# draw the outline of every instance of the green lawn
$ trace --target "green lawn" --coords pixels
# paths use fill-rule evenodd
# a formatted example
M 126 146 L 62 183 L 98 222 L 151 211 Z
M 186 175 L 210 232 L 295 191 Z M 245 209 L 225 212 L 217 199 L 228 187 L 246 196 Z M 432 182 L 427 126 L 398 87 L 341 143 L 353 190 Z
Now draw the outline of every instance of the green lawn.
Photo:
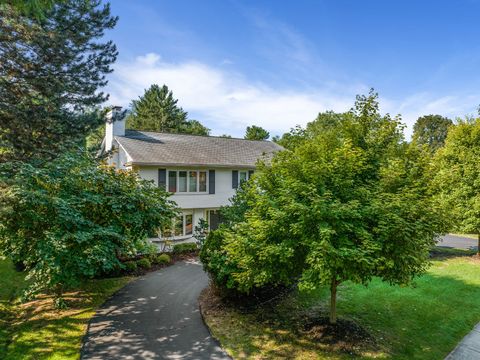
M 81 340 L 85 332 L 88 321 L 95 313 L 95 309 L 117 290 L 125 285 L 131 278 L 125 277 L 90 281 L 84 284 L 81 289 L 67 293 L 66 298 L 70 306 L 67 310 L 55 310 L 52 305 L 52 298 L 46 295 L 40 296 L 37 300 L 24 304 L 19 304 L 18 297 L 26 284 L 22 274 L 14 270 L 11 262 L 0 259 L 0 330 L 0 359 L 10 360 L 17 359 L 33 360 L 48 359 L 79 359 Z
M 242 313 L 230 307 L 217 306 L 205 311 L 206 319 L 214 335 L 234 358 L 252 358 L 265 359 L 283 357 L 302 359 L 346 359 L 354 357 L 369 359 L 375 358 L 388 359 L 443 359 L 480 319 L 480 261 L 474 257 L 460 256 L 434 260 L 432 266 L 427 274 L 416 280 L 414 287 L 392 287 L 376 279 L 367 287 L 349 283 L 342 285 L 339 291 L 338 311 L 341 318 L 353 320 L 377 339 L 378 347 L 366 346 L 348 354 L 329 345 L 320 344 L 303 332 L 298 333 L 292 323 L 296 319 L 315 314 L 326 315 L 328 294 L 325 288 L 311 293 L 298 293 L 289 297 L 274 307 L 263 307 L 254 312 Z

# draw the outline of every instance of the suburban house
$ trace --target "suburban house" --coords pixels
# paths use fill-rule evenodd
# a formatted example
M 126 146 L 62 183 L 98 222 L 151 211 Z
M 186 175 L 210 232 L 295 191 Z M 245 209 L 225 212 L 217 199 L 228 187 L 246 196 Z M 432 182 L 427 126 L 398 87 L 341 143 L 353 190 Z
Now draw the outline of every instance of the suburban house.
M 162 239 L 167 238 L 180 241 L 190 241 L 196 224 L 203 218 L 207 221 L 210 229 L 215 229 L 220 222 L 218 210 L 222 206 L 227 205 L 242 181 L 247 181 L 254 171 L 258 160 L 262 159 L 268 161 L 274 152 L 282 150 L 281 146 L 269 141 L 256 141 L 232 138 L 138 131 L 125 129 L 125 120 L 120 107 L 114 107 L 107 116 L 106 133 L 102 148 L 103 153 L 114 150 L 109 159 L 109 163 L 120 169 L 130 169 L 138 171 L 140 177 L 152 181 L 158 186 L 163 187 L 172 194 L 171 198 L 182 211 L 182 215 L 173 221 L 172 231 L 162 235 Z

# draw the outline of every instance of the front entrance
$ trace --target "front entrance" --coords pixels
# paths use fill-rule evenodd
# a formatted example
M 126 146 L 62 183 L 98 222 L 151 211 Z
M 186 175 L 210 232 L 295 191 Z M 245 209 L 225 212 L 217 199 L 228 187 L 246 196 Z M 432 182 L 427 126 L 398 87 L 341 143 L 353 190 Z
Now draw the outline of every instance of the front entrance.
M 216 230 L 222 221 L 221 216 L 219 210 L 207 210 L 207 214 L 209 227 L 209 230 Z

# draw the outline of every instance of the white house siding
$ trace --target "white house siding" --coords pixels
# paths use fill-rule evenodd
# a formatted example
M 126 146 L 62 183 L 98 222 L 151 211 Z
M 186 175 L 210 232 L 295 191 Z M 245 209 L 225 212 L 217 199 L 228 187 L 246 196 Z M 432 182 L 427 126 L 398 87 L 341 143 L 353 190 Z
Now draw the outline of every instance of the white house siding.
M 198 224 L 199 220 L 206 217 L 206 211 L 216 209 L 229 204 L 231 199 L 235 193 L 235 189 L 232 188 L 232 170 L 239 170 L 237 169 L 214 168 L 184 167 L 169 167 L 147 166 L 140 166 L 138 169 L 139 176 L 146 180 L 151 180 L 156 185 L 158 185 L 158 168 L 170 170 L 207 170 L 215 170 L 215 194 L 208 194 L 208 188 L 206 193 L 186 193 L 174 194 L 169 198 L 176 203 L 178 207 L 186 212 L 193 214 L 193 222 L 194 226 Z M 193 241 L 194 239 L 190 237 L 184 237 L 178 240 Z

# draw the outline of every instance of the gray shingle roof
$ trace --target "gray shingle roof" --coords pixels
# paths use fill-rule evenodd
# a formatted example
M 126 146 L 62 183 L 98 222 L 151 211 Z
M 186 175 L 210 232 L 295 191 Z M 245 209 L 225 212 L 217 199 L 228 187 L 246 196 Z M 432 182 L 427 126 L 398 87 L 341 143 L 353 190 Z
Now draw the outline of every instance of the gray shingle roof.
M 153 165 L 202 166 L 237 167 L 254 168 L 258 159 L 270 160 L 274 152 L 282 150 L 281 146 L 269 141 L 254 141 L 241 139 L 179 134 L 161 133 L 127 130 L 125 136 L 116 136 L 115 138 L 132 159 L 132 164 Z

